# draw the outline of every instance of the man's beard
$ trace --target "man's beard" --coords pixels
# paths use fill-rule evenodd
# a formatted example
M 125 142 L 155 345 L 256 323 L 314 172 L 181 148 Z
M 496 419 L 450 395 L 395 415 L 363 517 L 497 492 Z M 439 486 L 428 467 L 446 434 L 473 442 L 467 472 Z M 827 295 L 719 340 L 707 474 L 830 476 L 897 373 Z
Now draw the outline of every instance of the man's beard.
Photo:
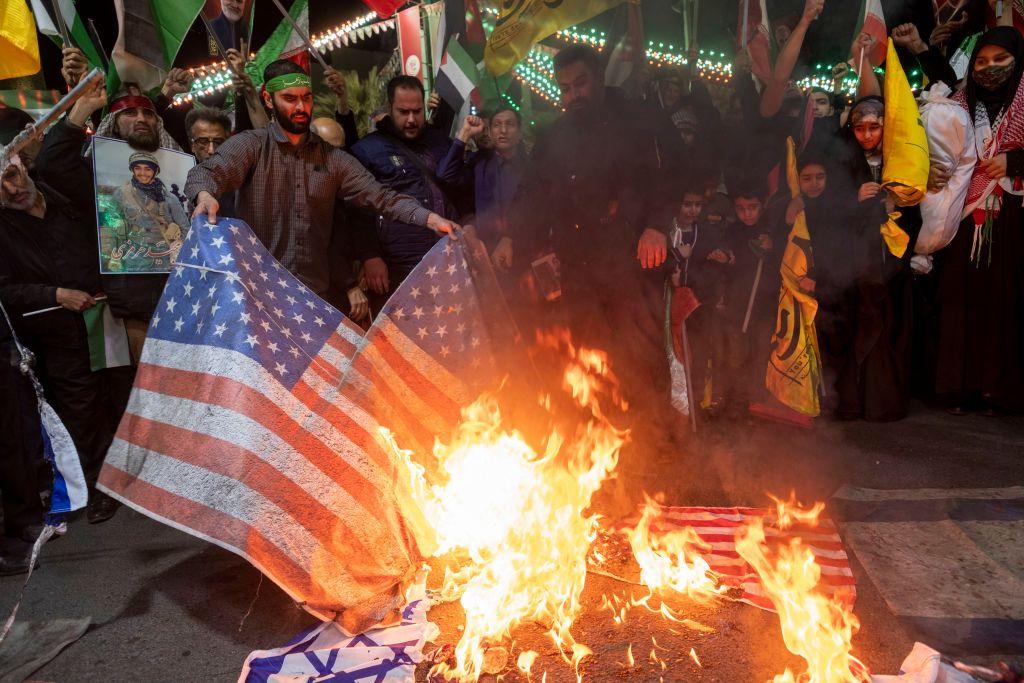
M 34 183 L 30 181 L 26 189 L 28 198 L 22 201 L 16 201 L 2 200 L 3 208 L 19 211 L 27 211 L 33 207 L 36 203 L 38 198 L 38 190 Z
M 227 3 L 223 3 L 221 9 L 224 16 L 228 21 L 235 22 L 240 21 L 244 12 L 245 7 L 243 2 L 236 12 L 236 7 L 229 7 Z
M 133 131 L 127 136 L 126 141 L 132 148 L 153 153 L 159 149 L 159 135 L 155 129 L 151 129 L 148 131 Z
M 294 122 L 275 105 L 274 110 L 275 118 L 281 128 L 290 133 L 298 135 L 303 135 L 309 132 L 310 122 L 310 118 L 308 115 L 303 123 Z

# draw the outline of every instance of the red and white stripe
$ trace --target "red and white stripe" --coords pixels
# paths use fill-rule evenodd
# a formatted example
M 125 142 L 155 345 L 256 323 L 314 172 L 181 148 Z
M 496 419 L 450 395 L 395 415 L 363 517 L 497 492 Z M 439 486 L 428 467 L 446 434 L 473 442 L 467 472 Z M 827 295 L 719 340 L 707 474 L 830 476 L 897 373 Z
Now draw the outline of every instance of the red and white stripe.
M 711 551 L 702 555 L 712 570 L 719 574 L 723 584 L 742 590 L 741 601 L 769 611 L 775 611 L 755 572 L 739 555 L 735 547 L 736 531 L 754 518 L 762 518 L 766 522 L 764 528 L 768 544 L 787 544 L 795 538 L 801 539 L 804 546 L 809 547 L 821 569 L 821 584 L 827 594 L 838 595 L 852 603 L 856 596 L 854 579 L 842 541 L 832 520 L 822 517 L 816 527 L 797 525 L 783 532 L 768 524 L 770 510 L 762 508 L 732 507 L 663 507 L 660 515 L 651 524 L 652 533 L 667 533 L 690 527 L 711 547 Z
M 397 465 L 380 438 L 379 425 L 389 425 L 405 445 L 411 433 L 419 444 L 433 445 L 432 435 L 450 429 L 466 388 L 425 355 L 415 353 L 392 326 L 364 339 L 348 325 L 341 325 L 290 392 L 256 360 L 238 352 L 148 338 L 129 405 L 100 477 L 100 488 L 130 506 L 179 529 L 213 542 L 246 558 L 317 616 L 331 618 L 350 607 L 380 606 L 381 618 L 392 605 L 387 600 L 411 577 L 394 575 L 394 567 L 418 567 L 421 561 L 406 549 L 416 547 L 395 495 Z

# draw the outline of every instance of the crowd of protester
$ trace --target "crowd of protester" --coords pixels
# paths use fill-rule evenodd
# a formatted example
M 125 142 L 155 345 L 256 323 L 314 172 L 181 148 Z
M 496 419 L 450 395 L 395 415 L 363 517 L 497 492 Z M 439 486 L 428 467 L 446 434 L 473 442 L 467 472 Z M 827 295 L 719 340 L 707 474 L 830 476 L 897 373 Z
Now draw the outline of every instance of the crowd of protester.
M 737 59 L 729 108 L 720 112 L 702 81 L 689 72 L 639 70 L 623 89 L 605 86 L 603 56 L 585 46 L 567 47 L 553 60 L 563 113 L 535 132 L 511 106 L 467 117 L 452 129 L 416 78 L 398 75 L 387 84 L 387 110 L 375 116 L 373 130 L 360 139 L 341 73 L 329 68 L 323 83 L 336 95 L 336 117 L 314 119 L 311 78 L 291 60 L 269 64 L 259 94 L 240 68 L 235 79 L 239 105 L 233 110 L 172 107 L 170 97 L 189 88 L 188 74 L 175 68 L 154 100 L 130 85 L 117 94 L 94 88 L 3 172 L 0 206 L 0 294 L 21 343 L 33 350 L 44 391 L 72 435 L 91 489 L 129 397 L 133 367 L 91 370 L 81 313 L 104 295 L 112 313 L 125 321 L 133 359 L 139 359 L 166 275 L 99 275 L 96 252 L 96 212 L 87 129 L 129 142 L 142 185 L 152 173 L 158 147 L 190 150 L 198 161 L 182 191 L 192 214 L 245 219 L 271 254 L 313 291 L 365 326 L 442 235 L 466 229 L 483 242 L 516 320 L 524 327 L 564 323 L 579 342 L 607 350 L 636 416 L 663 416 L 671 398 L 673 334 L 685 328 L 691 406 L 705 420 L 746 414 L 750 405 L 770 402 L 764 379 L 777 329 L 782 257 L 798 214 L 806 217 L 812 261 L 798 286 L 816 300 L 824 414 L 842 419 L 899 420 L 907 414 L 911 395 L 940 399 L 951 414 L 1019 412 L 1024 395 L 1024 241 L 1020 200 L 1024 168 L 1024 38 L 1011 26 L 985 31 L 960 79 L 950 65 L 950 27 L 940 26 L 926 44 L 912 24 L 895 27 L 892 38 L 921 65 L 931 89 L 944 88 L 988 147 L 965 173 L 933 152 L 928 192 L 945 193 L 955 182 L 972 185 L 938 220 L 960 224 L 941 249 L 917 249 L 919 237 L 936 229 L 917 207 L 900 207 L 896 223 L 911 239 L 905 254 L 894 255 L 880 229 L 894 212 L 893 199 L 880 183 L 886 103 L 871 65 L 855 59 L 836 70 L 860 75 L 857 97 L 818 88 L 803 92 L 793 84 L 807 30 L 823 11 L 824 0 L 807 0 L 803 14 L 776 30 L 781 49 L 767 78 L 753 77 L 749 59 Z M 5 542 L 0 575 L 27 571 L 26 548 L 41 528 L 48 469 L 42 466 L 32 390 L 21 375 L 10 328 L 3 324 L 1 389 L 6 408 L 0 414 L 9 445 L 0 459 Z M 0 143 L 10 141 L 32 119 L 16 109 L 0 109 Z M 87 521 L 101 523 L 116 514 L 117 502 L 92 489 Z M 86 61 L 78 50 L 66 48 L 62 72 L 70 87 L 85 73 Z M 799 193 L 793 196 L 785 181 L 787 139 L 796 146 Z M 666 293 L 685 303 L 684 315 L 666 317 Z M 849 54 L 871 48 L 871 38 L 857 35 Z M 60 310 L 29 318 L 23 313 L 55 306 Z M 933 149 L 949 149 L 949 139 L 929 139 Z

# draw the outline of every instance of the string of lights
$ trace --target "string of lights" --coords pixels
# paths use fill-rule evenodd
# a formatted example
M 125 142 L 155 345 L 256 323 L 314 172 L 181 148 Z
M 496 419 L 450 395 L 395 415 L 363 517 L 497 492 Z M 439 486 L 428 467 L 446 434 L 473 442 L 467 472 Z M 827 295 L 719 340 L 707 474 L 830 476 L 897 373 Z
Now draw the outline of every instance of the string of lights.
M 373 23 L 377 15 L 372 11 L 326 31 L 312 36 L 309 39 L 316 50 L 324 51 L 329 44 L 338 47 L 343 44 L 348 45 L 384 31 L 395 30 L 394 18 Z M 197 98 L 214 94 L 231 86 L 232 73 L 225 61 L 221 60 L 216 62 L 187 69 L 194 78 L 190 92 L 176 95 L 171 103 L 175 106 L 190 103 Z M 256 55 L 251 53 L 248 59 L 253 60 Z
M 559 90 L 554 80 L 552 56 L 553 50 L 537 44 L 513 70 L 513 76 L 541 98 L 557 106 L 559 99 Z M 395 28 L 395 19 L 373 22 L 377 15 L 371 12 L 311 37 L 314 48 L 323 51 L 329 44 L 337 47 L 354 43 L 360 40 Z M 196 98 L 216 93 L 230 87 L 232 75 L 225 62 L 221 61 L 188 69 L 194 79 L 191 92 L 175 96 L 173 104 L 178 105 L 191 102 Z M 725 84 L 732 80 L 733 64 L 726 60 L 725 53 L 701 49 L 696 64 L 696 75 L 708 81 Z M 645 54 L 648 64 L 656 68 L 676 68 L 688 66 L 689 59 L 673 45 L 649 40 Z M 594 28 L 584 29 L 574 26 L 553 34 L 555 39 L 568 44 L 586 44 L 602 52 L 607 44 L 607 34 Z M 833 89 L 833 79 L 830 65 L 817 64 L 814 74 L 797 81 L 796 85 L 806 91 L 812 88 Z M 856 76 L 843 77 L 839 91 L 851 96 L 857 92 L 858 80 Z M 920 70 L 911 70 L 909 74 L 912 87 L 920 90 Z M 483 6 L 484 15 L 497 16 L 499 12 L 494 6 Z M 485 28 L 491 28 L 490 23 L 484 20 Z

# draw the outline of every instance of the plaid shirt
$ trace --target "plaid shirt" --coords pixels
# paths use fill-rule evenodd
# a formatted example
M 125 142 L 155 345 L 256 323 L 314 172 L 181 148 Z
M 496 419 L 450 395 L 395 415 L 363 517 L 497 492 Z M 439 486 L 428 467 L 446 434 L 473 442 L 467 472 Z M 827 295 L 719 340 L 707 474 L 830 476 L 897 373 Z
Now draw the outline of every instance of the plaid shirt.
M 330 146 L 312 132 L 301 145 L 292 145 L 276 122 L 271 122 L 267 128 L 245 131 L 230 138 L 207 161 L 190 170 L 184 191 L 192 202 L 202 190 L 219 197 L 237 190 L 235 217 L 247 222 L 269 251 L 300 280 L 318 294 L 325 293 L 329 283 L 328 255 L 336 201 L 340 199 L 359 207 L 370 209 L 390 219 L 420 226 L 426 226 L 429 211 L 412 198 L 385 188 L 351 156 Z

